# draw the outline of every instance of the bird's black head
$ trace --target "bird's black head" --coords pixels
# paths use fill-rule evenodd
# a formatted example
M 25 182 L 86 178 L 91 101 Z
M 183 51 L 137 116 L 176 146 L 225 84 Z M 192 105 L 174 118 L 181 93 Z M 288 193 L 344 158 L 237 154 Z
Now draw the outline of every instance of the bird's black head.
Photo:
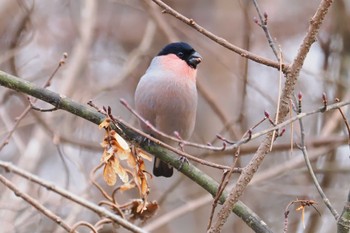
M 195 69 L 196 69 L 197 65 L 201 62 L 202 58 L 199 53 L 194 50 L 190 45 L 184 42 L 174 42 L 176 43 L 171 43 L 167 45 L 159 52 L 157 56 L 167 55 L 170 54 L 174 54 L 184 61 L 191 67 Z

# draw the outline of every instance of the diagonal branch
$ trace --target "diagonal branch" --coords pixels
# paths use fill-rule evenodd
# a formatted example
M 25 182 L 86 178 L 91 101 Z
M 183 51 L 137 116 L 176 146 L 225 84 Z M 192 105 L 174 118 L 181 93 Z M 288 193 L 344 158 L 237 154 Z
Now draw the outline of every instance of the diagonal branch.
M 279 122 L 283 122 L 289 111 L 289 100 L 293 92 L 305 59 L 312 45 L 316 40 L 316 36 L 329 9 L 333 1 L 331 0 L 322 0 L 315 14 L 311 19 L 309 29 L 300 47 L 297 55 L 287 72 L 285 85 L 280 100 L 281 105 L 280 105 L 278 117 Z M 245 189 L 262 163 L 270 148 L 273 132 L 267 134 L 254 156 L 245 169 L 243 169 L 242 173 L 238 179 L 236 184 L 232 189 L 222 208 L 217 215 L 216 221 L 212 228 L 208 232 L 221 232 L 222 228 L 235 204 L 242 195 Z
M 226 48 L 238 54 L 243 57 L 264 65 L 278 69 L 280 68 L 280 66 L 279 62 L 276 62 L 272 60 L 262 57 L 243 49 L 230 43 L 225 39 L 214 34 L 198 24 L 192 19 L 186 17 L 181 14 L 160 0 L 151 0 L 163 9 L 163 13 L 167 13 L 182 21 L 210 39 L 221 45 Z M 282 70 L 283 72 L 287 71 L 288 66 L 284 64 L 282 66 Z
M 31 181 L 45 187 L 49 190 L 58 194 L 74 202 L 79 204 L 92 211 L 100 215 L 107 217 L 127 229 L 133 232 L 142 233 L 146 233 L 145 231 L 133 224 L 112 212 L 87 200 L 84 199 L 77 195 L 67 191 L 65 189 L 58 187 L 53 184 L 42 179 L 7 162 L 0 161 L 0 167 L 6 170 L 5 171 L 14 173 Z M 16 193 L 16 187 L 9 186 L 6 182 L 6 186 L 7 186 Z M 2 177 L 0 182 L 4 183 L 7 181 Z M 25 201 L 25 196 L 21 196 Z M 57 221 L 61 221 L 61 219 L 57 219 Z M 62 227 L 66 227 L 62 225 Z M 37 206 L 34 207 L 37 208 Z
M 48 209 L 43 205 L 33 198 L 27 194 L 19 190 L 14 183 L 4 177 L 5 176 L 0 175 L 0 183 L 4 184 L 7 187 L 14 192 L 15 195 L 21 198 L 25 201 L 31 205 L 44 215 L 56 223 L 68 232 L 76 232 L 75 230 L 66 223 L 58 216 Z
M 0 86 L 4 86 L 11 89 L 22 92 L 42 100 L 53 105 L 58 109 L 64 110 L 89 121 L 95 124 L 99 124 L 104 120 L 105 116 L 94 109 L 75 102 L 68 98 L 46 89 L 41 88 L 29 82 L 6 73 L 0 70 Z M 215 180 L 199 169 L 189 163 L 184 163 L 182 167 L 181 172 L 194 181 L 212 195 L 215 196 L 217 192 L 219 185 Z M 242 202 L 238 201 L 232 211 L 241 218 L 256 232 L 272 232 L 260 217 L 251 210 Z M 166 162 L 178 169 L 181 167 L 181 163 L 176 156 L 157 144 L 154 146 L 141 146 L 144 150 Z M 120 129 L 117 128 L 118 133 L 124 136 L 128 140 L 142 145 L 143 137 L 133 129 L 120 120 L 117 120 L 119 124 Z M 224 203 L 227 193 L 223 193 L 219 201 Z

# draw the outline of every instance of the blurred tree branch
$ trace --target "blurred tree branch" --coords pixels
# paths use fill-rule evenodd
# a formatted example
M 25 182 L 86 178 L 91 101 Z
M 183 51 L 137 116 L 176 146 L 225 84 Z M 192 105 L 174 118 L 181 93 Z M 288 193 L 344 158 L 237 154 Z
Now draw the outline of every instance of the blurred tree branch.
M 40 203 L 35 199 L 31 197 L 27 194 L 19 190 L 14 183 L 4 177 L 5 176 L 0 175 L 0 182 L 13 191 L 16 195 L 24 200 L 50 219 L 55 222 L 64 229 L 68 232 L 75 232 L 65 221 L 48 209 L 43 205 Z
M 95 204 L 61 188 L 55 186 L 55 185 L 44 180 L 11 164 L 6 162 L 0 161 L 0 167 L 4 168 L 8 172 L 12 172 L 20 176 L 25 178 L 30 181 L 38 184 L 78 204 L 83 206 L 88 209 L 100 215 L 110 218 L 110 219 L 133 232 L 146 233 L 143 230 L 131 223 L 117 215 L 109 211 L 102 207 Z M 4 183 L 8 187 L 16 193 L 19 193 L 20 196 L 27 201 L 30 197 L 24 193 L 21 192 L 4 177 L 0 176 L 0 182 Z M 36 208 L 40 208 L 42 205 L 35 200 L 31 198 L 32 202 L 28 201 Z M 52 212 L 51 215 L 45 215 L 50 216 L 58 222 L 60 222 L 63 220 L 53 217 Z M 66 229 L 72 228 L 63 223 L 62 222 L 61 226 Z M 42 211 L 50 212 L 49 210 L 45 209 Z

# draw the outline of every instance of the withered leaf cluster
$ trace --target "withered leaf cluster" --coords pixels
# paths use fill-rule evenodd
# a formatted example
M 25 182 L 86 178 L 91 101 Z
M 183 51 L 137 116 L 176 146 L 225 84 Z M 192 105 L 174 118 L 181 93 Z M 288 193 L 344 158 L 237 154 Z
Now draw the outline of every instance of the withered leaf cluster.
M 105 135 L 101 146 L 104 148 L 101 160 L 104 164 L 103 175 L 104 180 L 108 185 L 113 186 L 117 183 L 119 177 L 123 184 L 120 186 L 119 190 L 123 191 L 131 189 L 136 187 L 138 189 L 140 196 L 140 200 L 143 200 L 143 204 L 139 205 L 136 211 L 137 213 L 141 213 L 147 209 L 147 198 L 150 189 L 147 181 L 148 175 L 151 176 L 145 169 L 144 159 L 152 162 L 152 158 L 150 157 L 139 148 L 135 148 L 134 146 L 129 146 L 128 142 L 121 137 L 116 131 L 112 129 L 111 124 L 112 120 L 107 117 L 99 126 L 100 129 L 105 129 Z

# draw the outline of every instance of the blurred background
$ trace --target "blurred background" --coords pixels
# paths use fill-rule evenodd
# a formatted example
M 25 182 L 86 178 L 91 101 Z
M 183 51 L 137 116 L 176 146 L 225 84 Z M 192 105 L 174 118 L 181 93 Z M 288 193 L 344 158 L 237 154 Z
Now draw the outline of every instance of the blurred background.
M 113 114 L 138 127 L 137 119 L 118 102 L 122 97 L 133 107 L 133 94 L 139 79 L 145 71 L 153 57 L 163 46 L 172 41 L 187 41 L 204 57 L 199 67 L 197 83 L 199 92 L 199 102 L 195 132 L 191 140 L 198 143 L 220 145 L 216 138 L 217 133 L 231 140 L 239 140 L 246 131 L 264 118 L 264 110 L 274 116 L 278 98 L 280 73 L 275 69 L 245 59 L 212 41 L 170 15 L 162 14 L 160 8 L 150 0 L 88 0 L 84 1 L 54 0 L 49 1 L 39 0 L 0 0 L 0 69 L 41 86 L 53 73 L 65 52 L 69 55 L 65 63 L 54 76 L 49 89 L 83 104 L 91 100 L 98 106 L 111 106 Z M 40 177 L 96 203 L 105 199 L 91 183 L 89 175 L 92 169 L 99 164 L 102 153 L 101 143 L 104 134 L 97 126 L 63 111 L 57 111 L 46 113 L 30 111 L 19 123 L 7 145 L 0 150 L 0 160 L 7 161 Z M 323 203 L 314 186 L 303 162 L 302 154 L 296 146 L 291 150 L 291 142 L 300 142 L 299 124 L 295 124 L 292 132 L 289 125 L 283 137 L 277 139 L 274 147 L 243 196 L 242 201 L 261 217 L 274 232 L 281 232 L 284 224 L 284 212 L 288 203 L 298 198 L 316 200 L 319 214 L 311 207 L 305 210 L 305 231 L 302 224 L 301 211 L 295 211 L 297 205 L 290 208 L 288 232 L 335 232 L 336 222 Z M 295 91 L 303 93 L 303 111 L 310 111 L 322 107 L 322 93 L 326 93 L 329 103 L 333 103 L 335 98 L 349 102 L 350 32 L 350 1 L 339 0 L 334 3 L 306 60 Z M 349 190 L 350 163 L 347 130 L 338 111 L 316 114 L 304 119 L 307 147 L 320 183 L 337 211 L 341 212 Z M 263 31 L 253 20 L 258 16 L 252 1 L 211 0 L 178 0 L 165 2 L 175 9 L 215 34 L 242 48 L 269 59 L 276 60 Z M 172 179 L 154 178 L 150 180 L 151 193 L 148 200 L 157 200 L 161 207 L 156 215 L 144 223 L 137 222 L 152 232 L 205 232 L 210 214 L 212 200 L 206 191 L 177 171 Z M 259 2 L 260 10 L 268 14 L 268 27 L 277 48 L 281 50 L 285 63 L 291 63 L 308 28 L 309 21 L 317 9 L 319 1 L 313 0 L 265 0 Z M 6 186 L 0 184 L 0 232 L 62 232 L 61 228 L 12 193 Z M 70 201 L 24 179 L 0 169 L 0 173 L 5 175 L 21 190 L 30 195 L 70 224 L 86 220 L 94 225 L 100 218 L 96 214 Z M 0 145 L 4 142 L 28 104 L 26 96 L 0 86 Z M 184 148 L 190 153 L 220 164 L 230 165 L 234 157 L 233 151 L 216 153 L 192 148 Z M 256 150 L 262 137 L 242 145 L 238 166 L 245 166 Z M 238 216 L 231 215 L 224 228 L 224 232 L 253 232 Z M 137 191 L 129 191 L 118 195 L 119 204 L 137 197 Z M 220 182 L 222 171 L 198 165 L 204 171 Z M 99 170 L 96 181 L 110 193 L 113 189 L 105 184 Z M 123 229 L 106 225 L 101 232 L 127 232 Z M 252 131 L 257 132 L 272 126 L 267 121 Z M 42 108 L 51 107 L 39 100 L 35 105 Z M 148 162 L 147 166 L 150 172 L 152 163 Z M 239 177 L 234 174 L 232 184 Z M 348 110 L 344 107 L 344 111 L 349 118 Z M 84 229 L 80 232 L 90 232 Z

